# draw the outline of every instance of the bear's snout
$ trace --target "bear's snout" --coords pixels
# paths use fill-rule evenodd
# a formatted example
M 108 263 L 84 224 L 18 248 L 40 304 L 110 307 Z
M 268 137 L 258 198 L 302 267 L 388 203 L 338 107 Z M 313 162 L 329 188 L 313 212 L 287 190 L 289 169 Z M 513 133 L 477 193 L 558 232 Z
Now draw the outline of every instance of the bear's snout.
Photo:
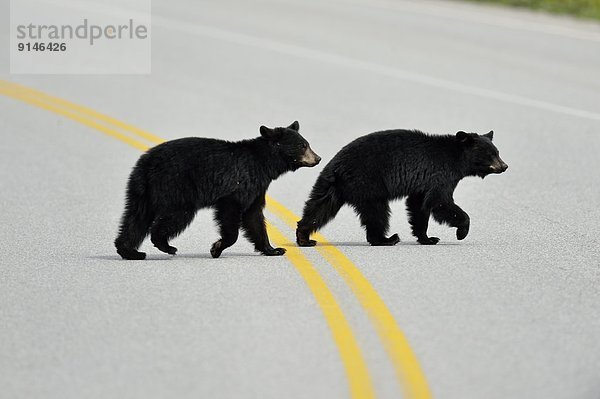
M 508 168 L 508 166 L 502 159 L 498 158 L 490 166 L 491 172 L 499 174 L 505 172 Z
M 305 166 L 311 167 L 315 166 L 320 163 L 321 159 L 321 157 L 316 154 L 310 147 L 308 147 L 300 160 L 300 162 Z

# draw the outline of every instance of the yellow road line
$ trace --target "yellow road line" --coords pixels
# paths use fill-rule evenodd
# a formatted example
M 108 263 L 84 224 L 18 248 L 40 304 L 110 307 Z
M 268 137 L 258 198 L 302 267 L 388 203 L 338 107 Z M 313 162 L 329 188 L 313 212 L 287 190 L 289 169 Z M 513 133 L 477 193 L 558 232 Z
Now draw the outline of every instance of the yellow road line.
M 0 94 L 4 95 L 35 106 L 55 113 L 102 132 L 112 137 L 122 141 L 140 150 L 144 151 L 148 149 L 148 146 L 138 141 L 127 136 L 116 130 L 94 121 L 78 114 L 55 105 L 46 103 L 42 100 L 26 95 L 19 91 L 17 91 L 4 85 L 0 85 Z
M 287 247 L 286 256 L 304 280 L 310 289 L 323 313 L 331 332 L 344 366 L 349 386 L 350 394 L 353 399 L 370 399 L 375 398 L 375 393 L 367 366 L 351 327 L 344 315 L 334 296 L 321 276 L 310 262 L 297 247 L 291 245 Z M 142 143 L 77 113 L 81 112 L 85 115 L 103 115 L 101 121 L 114 125 L 114 119 L 94 111 L 22 86 L 0 80 L 0 93 L 10 97 L 66 117 L 82 124 L 100 131 L 133 147 L 143 151 L 150 148 Z M 289 242 L 281 232 L 268 222 L 267 226 L 271 239 L 280 246 Z M 147 133 L 145 137 L 154 137 L 156 142 L 163 142 L 164 140 Z M 131 126 L 120 122 L 117 127 Z
M 321 244 L 316 247 L 321 254 L 337 271 L 351 288 L 372 321 L 388 355 L 392 362 L 397 376 L 401 384 L 405 398 L 425 399 L 431 397 L 431 393 L 428 387 L 426 379 L 417 359 L 410 347 L 408 341 L 389 310 L 377 292 L 356 266 L 337 248 L 329 243 L 322 235 L 317 233 L 313 236 Z M 301 219 L 273 198 L 267 198 L 267 209 L 278 217 L 295 230 L 297 221 Z
M 28 98 L 42 100 L 47 103 L 60 107 L 67 108 L 94 119 L 114 126 L 126 132 L 132 133 L 154 144 L 160 144 L 165 140 L 141 129 L 84 106 L 79 105 L 68 101 L 39 91 L 10 81 L 0 80 L 0 90 L 7 90 L 18 94 L 24 98 Z
M 326 319 L 340 353 L 346 372 L 350 386 L 351 397 L 358 399 L 365 399 L 375 397 L 365 362 L 355 361 L 362 358 L 361 352 L 350 326 L 335 298 L 318 272 L 295 244 L 290 242 L 279 230 L 269 223 L 267 227 L 269 236 L 277 246 L 286 246 L 286 254 L 311 290 L 319 305 Z

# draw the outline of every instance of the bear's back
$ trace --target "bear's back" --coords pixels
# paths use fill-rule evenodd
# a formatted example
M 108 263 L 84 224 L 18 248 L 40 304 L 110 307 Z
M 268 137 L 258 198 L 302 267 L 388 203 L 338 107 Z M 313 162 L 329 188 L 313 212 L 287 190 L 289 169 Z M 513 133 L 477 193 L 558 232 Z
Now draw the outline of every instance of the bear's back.
M 434 184 L 438 184 L 437 176 L 440 171 L 443 175 L 455 157 L 453 141 L 446 135 L 431 135 L 415 130 L 406 130 L 399 129 L 375 132 L 358 138 L 347 145 L 335 156 L 326 168 L 338 182 L 345 196 L 354 196 L 356 192 L 373 191 L 396 198 L 407 195 L 410 191 Z

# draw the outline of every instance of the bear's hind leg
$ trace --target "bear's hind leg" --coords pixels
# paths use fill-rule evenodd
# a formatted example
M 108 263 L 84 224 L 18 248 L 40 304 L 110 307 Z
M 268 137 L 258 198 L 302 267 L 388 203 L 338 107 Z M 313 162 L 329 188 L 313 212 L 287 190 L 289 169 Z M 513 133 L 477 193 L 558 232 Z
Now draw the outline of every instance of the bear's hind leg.
M 160 215 L 156 218 L 151 230 L 151 241 L 158 250 L 175 256 L 177 248 L 170 246 L 168 242 L 173 238 L 179 235 L 192 221 L 195 215 L 195 211 L 191 210 L 182 210 Z
M 210 252 L 213 258 L 218 258 L 225 249 L 233 245 L 237 240 L 239 234 L 239 230 L 241 222 L 241 213 L 239 204 L 233 200 L 227 199 L 221 199 L 216 203 L 215 220 L 218 225 L 221 236 L 221 238 L 212 245 Z
M 398 234 L 394 234 L 390 237 L 386 237 L 389 226 L 390 208 L 387 200 L 383 199 L 371 199 L 356 205 L 354 207 L 360 218 L 362 225 L 366 228 L 367 241 L 373 246 L 392 246 L 396 244 L 400 241 Z
M 118 253 L 123 259 L 130 260 L 145 260 L 146 254 L 137 250 L 146 236 L 150 222 L 147 226 L 142 225 L 142 226 L 135 225 L 129 226 L 125 222 L 121 228 L 121 231 L 114 243 Z
M 335 177 L 325 172 L 318 178 L 304 207 L 302 219 L 297 223 L 296 238 L 297 244 L 302 247 L 306 247 L 315 246 L 317 242 L 310 239 L 310 235 L 324 226 L 332 220 L 337 214 L 344 203 L 340 195 L 333 184 Z
M 145 204 L 136 204 L 136 206 L 132 205 L 128 205 L 124 213 L 118 235 L 114 242 L 117 252 L 123 259 L 132 260 L 144 260 L 147 254 L 137 251 L 148 233 L 153 220 L 152 214 L 146 211 Z
M 416 237 L 418 242 L 423 245 L 436 245 L 439 241 L 439 237 L 428 237 L 427 234 L 428 224 L 431 212 L 424 207 L 423 196 L 418 194 L 414 194 L 409 196 L 406 201 L 407 211 L 408 211 L 409 223 L 411 226 L 413 235 Z

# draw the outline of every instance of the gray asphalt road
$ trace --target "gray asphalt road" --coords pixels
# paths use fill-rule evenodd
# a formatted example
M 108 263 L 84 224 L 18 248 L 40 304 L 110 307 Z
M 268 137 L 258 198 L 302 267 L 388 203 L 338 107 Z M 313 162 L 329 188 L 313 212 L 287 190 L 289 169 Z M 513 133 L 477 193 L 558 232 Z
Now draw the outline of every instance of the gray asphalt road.
M 433 224 L 429 231 L 443 240 L 436 247 L 416 245 L 408 230 L 403 202 L 393 203 L 392 232 L 398 232 L 403 242 L 392 248 L 369 248 L 355 215 L 347 208 L 322 233 L 355 264 L 380 295 L 408 340 L 435 398 L 596 398 L 600 396 L 600 259 L 598 237 L 600 233 L 600 25 L 568 19 L 449 1 L 356 0 L 154 1 L 151 76 L 78 76 L 8 75 L 8 52 L 1 54 L 2 77 L 108 114 L 168 139 L 192 135 L 239 139 L 257 136 L 259 124 L 282 125 L 299 119 L 302 132 L 325 161 L 353 138 L 384 128 L 415 128 L 434 133 L 495 130 L 495 141 L 510 169 L 503 175 L 462 181 L 455 195 L 456 202 L 472 216 L 471 234 L 459 243 L 451 229 Z M 210 211 L 200 211 L 193 225 L 174 242 L 181 253 L 172 259 L 144 243 L 150 260 L 135 263 L 118 260 L 112 245 L 122 208 L 126 178 L 140 152 L 122 142 L 59 115 L 0 94 L 0 180 L 2 208 L 0 294 L 0 398 L 346 398 L 351 394 L 344 364 L 315 297 L 288 258 L 266 258 L 252 253 L 250 245 L 242 239 L 218 261 L 209 258 L 208 249 L 217 236 Z M 352 290 L 315 249 L 302 249 L 337 299 L 361 348 L 377 398 L 399 398 L 403 389 L 378 333 Z M 298 215 L 321 166 L 289 174 L 273 183 L 269 194 Z M 290 237 L 293 230 L 270 214 L 271 222 Z

